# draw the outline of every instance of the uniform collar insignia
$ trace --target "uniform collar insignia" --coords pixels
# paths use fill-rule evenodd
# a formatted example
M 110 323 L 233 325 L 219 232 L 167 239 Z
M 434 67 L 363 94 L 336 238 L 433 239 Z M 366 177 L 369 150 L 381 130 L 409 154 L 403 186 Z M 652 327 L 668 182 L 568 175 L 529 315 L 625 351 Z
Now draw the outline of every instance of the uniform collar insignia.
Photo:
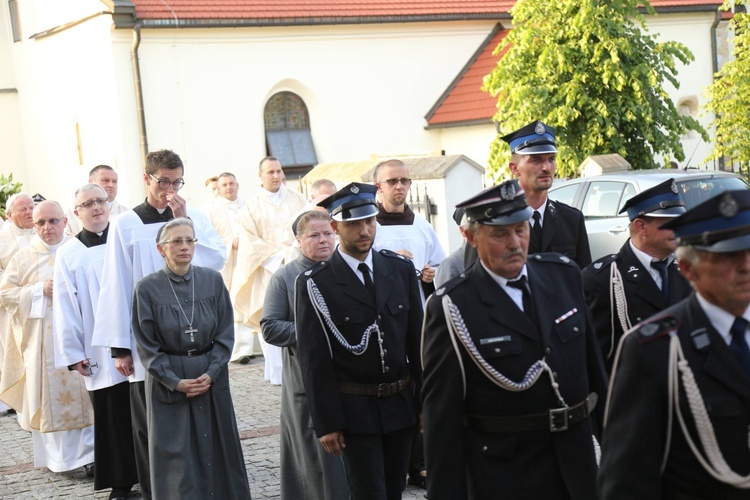
M 639 268 L 635 266 L 631 266 L 627 271 L 628 273 L 635 272 L 639 271 Z
M 598 270 L 599 269 L 601 268 L 603 264 L 600 262 L 598 262 L 594 264 L 594 268 Z

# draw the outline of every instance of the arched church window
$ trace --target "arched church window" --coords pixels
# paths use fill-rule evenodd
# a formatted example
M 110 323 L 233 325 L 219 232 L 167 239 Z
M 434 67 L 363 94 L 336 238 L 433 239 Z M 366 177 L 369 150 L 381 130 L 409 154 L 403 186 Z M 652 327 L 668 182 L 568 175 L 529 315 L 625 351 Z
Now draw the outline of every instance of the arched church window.
M 285 172 L 299 175 L 303 175 L 315 165 L 317 161 L 311 134 L 310 120 L 307 107 L 302 99 L 297 95 L 291 92 L 283 91 L 272 96 L 266 104 L 264 114 L 267 154 L 278 158 Z

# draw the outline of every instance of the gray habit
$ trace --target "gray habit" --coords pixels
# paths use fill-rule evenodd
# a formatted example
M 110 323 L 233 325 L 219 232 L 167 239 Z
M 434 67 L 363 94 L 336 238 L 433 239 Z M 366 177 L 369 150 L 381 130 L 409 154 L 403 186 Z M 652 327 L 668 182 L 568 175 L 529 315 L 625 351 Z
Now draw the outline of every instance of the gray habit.
M 297 259 L 283 266 L 273 276 L 266 291 L 261 323 L 262 333 L 266 342 L 283 348 L 283 358 L 280 441 L 281 499 L 287 500 L 350 499 L 348 482 L 342 458 L 327 453 L 317 439 L 312 428 L 311 416 L 298 362 L 294 318 L 294 294 L 296 277 L 315 262 L 301 254 Z
M 223 499 L 250 499 L 249 486 L 230 392 L 227 366 L 233 346 L 234 332 L 232 304 L 220 274 L 210 269 L 192 266 L 183 278 L 167 268 L 144 277 L 136 286 L 132 318 L 137 348 L 147 372 L 145 382 L 149 444 L 150 474 L 154 500 L 177 498 L 203 500 L 210 498 Z M 205 373 L 211 377 L 212 386 L 205 394 L 191 398 L 174 389 L 180 380 L 197 378 Z M 195 305 L 193 328 L 197 329 L 191 342 L 187 321 L 179 307 L 170 285 L 170 281 L 187 317 L 191 316 L 194 281 Z M 192 357 L 169 354 L 163 351 L 184 353 L 192 349 L 202 349 L 213 342 L 213 350 Z

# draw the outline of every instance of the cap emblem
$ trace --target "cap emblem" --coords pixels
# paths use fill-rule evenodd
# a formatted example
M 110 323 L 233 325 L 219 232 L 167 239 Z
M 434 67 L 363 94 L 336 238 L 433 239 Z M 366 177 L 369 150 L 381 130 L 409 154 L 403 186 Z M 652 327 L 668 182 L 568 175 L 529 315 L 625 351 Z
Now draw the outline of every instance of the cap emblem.
M 675 194 L 679 194 L 679 191 L 675 181 L 673 180 L 670 187 L 671 191 Z
M 534 130 L 537 135 L 543 135 L 546 131 L 544 126 L 541 122 L 537 122 L 537 123 Z
M 720 215 L 726 218 L 732 218 L 736 216 L 739 211 L 739 206 L 737 202 L 733 197 L 729 191 L 723 195 L 718 208 Z
M 351 193 L 355 194 L 359 193 L 359 188 L 355 185 L 350 188 Z
M 516 195 L 516 191 L 515 187 L 513 183 L 508 183 L 501 186 L 500 192 L 501 198 L 505 201 L 509 201 L 514 199 Z

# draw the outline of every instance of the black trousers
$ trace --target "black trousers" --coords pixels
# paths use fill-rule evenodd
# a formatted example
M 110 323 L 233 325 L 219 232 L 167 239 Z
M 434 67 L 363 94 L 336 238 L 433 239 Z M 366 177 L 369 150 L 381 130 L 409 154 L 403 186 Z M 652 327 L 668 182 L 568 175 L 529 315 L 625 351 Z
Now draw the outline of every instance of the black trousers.
M 389 433 L 377 434 L 355 434 L 344 431 L 345 448 L 344 453 L 344 460 L 350 484 L 352 500 L 400 500 L 406 485 L 406 479 L 412 439 L 415 431 L 415 425 Z
M 146 401 L 145 390 L 145 382 L 133 382 L 129 384 L 130 386 L 130 403 L 132 423 L 132 428 L 136 462 L 137 469 L 141 493 L 144 500 L 151 500 L 151 490 L 149 456 Z
M 95 465 L 94 490 L 100 490 L 110 488 L 129 488 L 139 482 L 137 473 L 131 419 L 129 383 L 125 381 L 113 386 L 89 392 L 94 412 L 96 424 L 94 428 L 95 436 L 94 448 L 95 454 Z

